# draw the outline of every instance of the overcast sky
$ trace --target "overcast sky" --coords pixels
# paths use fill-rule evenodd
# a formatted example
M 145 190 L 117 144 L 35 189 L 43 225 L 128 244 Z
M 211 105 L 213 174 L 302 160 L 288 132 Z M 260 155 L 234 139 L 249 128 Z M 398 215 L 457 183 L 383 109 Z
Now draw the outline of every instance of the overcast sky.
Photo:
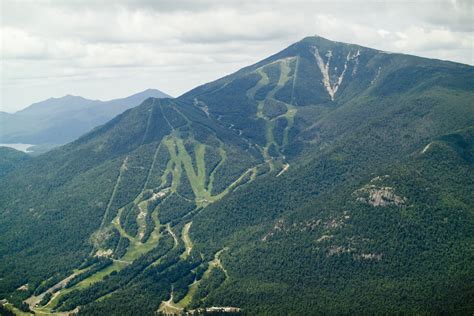
M 421 1 L 322 1 L 234 0 L 200 1 L 196 0 L 100 1 L 73 0 L 51 1 L 20 1 L 0 0 L 1 23 L 0 111 L 12 112 L 44 99 L 72 94 L 94 99 L 112 99 L 126 96 L 148 88 L 157 88 L 175 97 L 196 86 L 228 74 L 278 51 L 306 36 L 317 34 L 332 40 L 355 43 L 379 49 L 474 64 L 473 44 L 474 40 L 473 0 Z

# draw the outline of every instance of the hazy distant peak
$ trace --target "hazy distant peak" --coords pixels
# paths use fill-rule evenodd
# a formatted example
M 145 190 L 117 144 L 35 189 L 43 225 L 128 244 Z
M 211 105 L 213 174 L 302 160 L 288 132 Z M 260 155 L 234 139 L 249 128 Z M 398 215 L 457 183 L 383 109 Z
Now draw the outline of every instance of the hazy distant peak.
M 171 96 L 157 89 L 154 89 L 150 88 L 140 92 L 139 92 L 130 96 L 131 97 L 138 96 L 142 96 L 146 95 L 150 97 L 164 98 L 168 98 L 171 97 Z
M 148 89 L 127 97 L 106 101 L 86 99 L 86 98 L 69 94 L 55 98 L 50 98 L 46 100 L 35 103 L 24 109 L 13 114 L 0 113 L 0 117 L 2 121 L 2 130 L 0 134 L 1 142 L 12 142 L 38 144 L 61 144 L 72 140 L 95 127 L 104 123 L 118 114 L 128 109 L 136 106 L 140 104 L 145 100 L 151 98 L 169 98 L 170 96 L 156 89 Z

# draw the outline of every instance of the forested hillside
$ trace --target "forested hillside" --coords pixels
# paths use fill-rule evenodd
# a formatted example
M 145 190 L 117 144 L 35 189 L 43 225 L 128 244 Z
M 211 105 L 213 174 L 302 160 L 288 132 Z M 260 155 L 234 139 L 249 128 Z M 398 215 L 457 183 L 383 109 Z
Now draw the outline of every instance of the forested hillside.
M 15 168 L 20 165 L 21 162 L 26 161 L 29 157 L 28 155 L 20 151 L 10 148 L 4 147 L 0 147 L 0 178 L 4 176 Z
M 468 314 L 474 312 L 473 217 L 474 68 L 466 65 L 378 51 L 360 46 L 335 42 L 311 36 L 262 61 L 216 81 L 201 86 L 175 99 L 150 99 L 73 142 L 25 162 L 2 179 L 7 185 L 0 187 L 0 276 L 0 298 L 6 298 L 8 309 L 50 313 L 72 311 L 85 315 L 148 315 L 192 310 L 202 312 L 213 306 L 232 313 L 275 315 L 400 313 L 405 314 Z

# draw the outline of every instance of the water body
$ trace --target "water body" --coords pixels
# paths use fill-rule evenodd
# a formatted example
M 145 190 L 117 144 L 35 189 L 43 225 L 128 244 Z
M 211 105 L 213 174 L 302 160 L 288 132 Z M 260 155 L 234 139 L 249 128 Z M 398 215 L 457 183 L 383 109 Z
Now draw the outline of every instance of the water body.
M 6 144 L 0 143 L 0 147 L 9 147 L 23 152 L 28 153 L 32 152 L 33 151 L 28 149 L 36 145 L 31 144 L 15 143 Z

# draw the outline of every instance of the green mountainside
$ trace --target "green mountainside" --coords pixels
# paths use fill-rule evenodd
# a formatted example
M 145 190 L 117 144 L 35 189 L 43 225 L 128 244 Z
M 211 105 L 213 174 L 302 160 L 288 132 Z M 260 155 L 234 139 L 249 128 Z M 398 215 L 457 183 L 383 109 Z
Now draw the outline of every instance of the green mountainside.
M 275 315 L 400 313 L 405 314 L 471 314 L 474 310 L 474 239 L 474 170 L 474 67 L 465 65 L 385 52 L 311 36 L 262 61 L 216 81 L 201 86 L 175 99 L 149 99 L 73 142 L 25 162 L 4 176 L 0 190 L 0 298 L 6 298 L 5 308 L 18 312 L 32 310 L 38 314 L 72 311 L 85 315 L 151 315 L 157 312 L 176 314 L 189 310 L 212 313 L 212 305 L 230 313 Z
M 4 176 L 20 165 L 21 162 L 28 160 L 29 156 L 23 152 L 10 148 L 4 147 L 0 147 L 0 178 Z

